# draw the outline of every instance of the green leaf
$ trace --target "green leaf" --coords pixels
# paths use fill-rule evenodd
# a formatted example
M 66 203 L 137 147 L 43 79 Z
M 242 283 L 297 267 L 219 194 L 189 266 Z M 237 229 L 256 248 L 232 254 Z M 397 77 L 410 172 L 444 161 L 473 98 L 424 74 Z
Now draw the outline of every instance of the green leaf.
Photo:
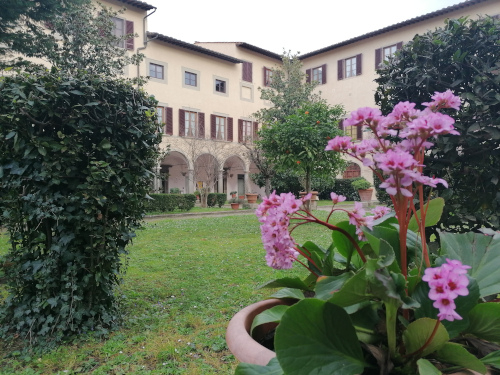
M 420 358 L 417 362 L 418 369 L 419 371 L 419 375 L 442 375 L 442 371 L 441 373 L 430 361 Z
M 45 156 L 47 155 L 47 151 L 46 151 L 45 147 L 41 146 L 39 148 L 38 146 L 38 151 L 41 155 Z
M 240 363 L 237 367 L 235 371 L 235 375 L 284 375 L 283 371 L 281 368 L 277 359 L 273 358 L 266 366 L 262 366 L 253 364 L 245 363 Z
M 303 293 L 302 291 L 298 289 L 288 288 L 283 288 L 278 291 L 269 297 L 281 299 L 284 298 L 291 298 L 300 300 L 305 298 Z
M 315 289 L 317 299 L 325 300 L 329 299 L 333 294 L 343 287 L 346 281 L 352 277 L 352 273 L 345 273 L 338 276 L 322 276 L 318 278 Z
M 12 131 L 8 133 L 5 138 L 7 140 L 13 137 L 17 134 L 15 131 Z
M 427 210 L 425 217 L 425 227 L 435 226 L 439 221 L 442 215 L 443 210 L 445 203 L 444 199 L 439 197 L 431 200 L 429 202 Z M 409 223 L 408 229 L 418 233 L 418 225 L 415 216 L 412 216 Z M 419 209 L 416 214 L 419 219 L 421 218 L 421 213 Z
M 111 148 L 111 144 L 109 140 L 108 139 L 104 139 L 100 142 L 99 147 L 100 147 L 105 150 L 109 150 Z
M 499 350 L 492 352 L 487 355 L 480 360 L 486 365 L 490 365 L 498 369 L 500 369 L 500 350 Z
M 251 333 L 253 332 L 254 328 L 260 325 L 273 322 L 275 323 L 279 323 L 285 311 L 290 307 L 286 305 L 277 305 L 266 310 L 259 314 L 255 317 L 252 323 L 251 329 Z
M 266 283 L 258 287 L 258 289 L 263 288 L 279 288 L 281 287 L 298 289 L 303 290 L 312 291 L 312 289 L 299 278 L 297 277 L 292 278 L 288 277 L 277 279 Z
M 459 234 L 453 233 L 441 233 L 440 237 L 442 246 L 441 255 L 445 255 L 449 258 L 459 260 L 464 264 L 471 266 L 468 274 L 476 279 L 479 286 L 480 296 L 483 297 L 500 293 L 500 272 L 497 271 L 500 269 L 500 238 L 494 238 L 476 233 Z
M 78 90 L 70 90 L 72 91 L 68 91 L 71 93 L 77 95 L 84 95 L 84 93 Z
M 490 341 L 500 343 L 500 303 L 489 302 L 487 303 L 481 303 L 475 306 L 469 313 L 470 324 L 466 332 L 474 335 L 479 338 Z
M 462 346 L 460 344 L 447 342 L 436 353 L 436 357 L 440 360 L 446 363 L 459 366 L 485 374 L 487 370 L 484 364 L 474 355 L 470 353 Z
M 275 342 L 275 349 L 278 360 L 286 374 L 295 375 L 320 374 L 352 375 L 362 373 L 364 366 L 363 353 L 354 329 L 348 315 L 343 308 L 333 304 L 315 299 L 305 299 L 290 307 L 284 315 L 276 331 Z
M 449 335 L 444 326 L 435 319 L 425 318 L 421 318 L 409 324 L 407 328 L 403 333 L 403 340 L 406 350 L 406 354 L 410 354 L 415 352 L 422 348 L 431 335 L 437 323 L 439 324 L 436 332 L 432 340 L 422 352 L 419 357 L 423 357 L 441 348 L 445 343 L 449 341 Z
M 335 304 L 340 306 L 345 307 L 361 302 L 371 297 L 371 294 L 367 293 L 367 287 L 366 272 L 364 269 L 355 274 L 355 275 L 345 282 L 344 286 L 331 297 L 328 301 Z

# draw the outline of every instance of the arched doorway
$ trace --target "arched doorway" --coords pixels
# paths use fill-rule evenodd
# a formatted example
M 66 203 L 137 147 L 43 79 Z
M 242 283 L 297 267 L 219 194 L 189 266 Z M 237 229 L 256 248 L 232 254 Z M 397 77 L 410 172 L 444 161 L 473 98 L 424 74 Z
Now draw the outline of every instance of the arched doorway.
M 347 179 L 361 176 L 361 169 L 359 165 L 355 163 L 351 162 L 350 162 L 347 167 L 343 174 L 343 179 Z

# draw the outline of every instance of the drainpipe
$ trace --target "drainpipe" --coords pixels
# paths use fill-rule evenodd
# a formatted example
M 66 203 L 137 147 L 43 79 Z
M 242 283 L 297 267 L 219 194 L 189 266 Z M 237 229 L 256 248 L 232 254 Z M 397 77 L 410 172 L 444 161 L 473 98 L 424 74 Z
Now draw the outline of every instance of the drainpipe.
M 136 51 L 136 52 L 138 55 L 141 50 L 145 50 L 147 46 L 147 43 L 151 40 L 148 40 L 146 26 L 146 18 L 150 16 L 154 13 L 155 13 L 157 9 L 158 8 L 154 7 L 154 10 L 150 13 L 143 17 L 143 34 L 144 38 L 143 43 L 143 47 L 138 47 Z M 137 77 L 139 80 L 140 74 L 140 64 L 138 64 L 137 67 Z M 156 38 L 151 39 L 152 40 Z

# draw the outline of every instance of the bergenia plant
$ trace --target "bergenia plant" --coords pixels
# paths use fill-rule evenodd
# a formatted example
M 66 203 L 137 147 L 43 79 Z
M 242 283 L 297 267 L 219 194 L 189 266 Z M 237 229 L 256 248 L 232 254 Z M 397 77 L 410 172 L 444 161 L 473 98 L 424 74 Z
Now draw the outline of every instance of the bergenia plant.
M 460 110 L 460 100 L 449 91 L 432 95 L 432 102 L 422 104 L 426 108 L 419 111 L 414 103 L 404 102 L 397 104 L 389 115 L 385 116 L 376 108 L 362 108 L 353 112 L 345 124 L 369 129 L 374 135 L 357 143 L 347 136 L 339 136 L 329 141 L 325 149 L 351 156 L 373 170 L 392 201 L 392 207 L 379 206 L 367 212 L 360 202 L 355 202 L 353 210 L 347 210 L 340 204 L 346 197 L 331 192 L 332 208 L 326 218 L 305 209 L 303 204 L 310 196 L 298 200 L 291 194 L 272 194 L 263 200 L 256 212 L 260 222 L 267 265 L 277 269 L 291 268 L 297 261 L 309 271 L 307 278 L 284 278 L 269 282 L 265 287 L 286 287 L 272 296 L 287 300 L 287 304 L 258 314 L 253 326 L 273 321 L 278 323 L 274 339 L 275 358 L 265 367 L 247 364 L 239 364 L 236 374 L 438 374 L 466 368 L 485 374 L 488 366 L 500 369 L 500 305 L 497 298 L 500 291 L 500 236 L 471 233 L 467 234 L 440 233 L 440 249 L 431 253 L 426 242 L 425 228 L 438 223 L 444 204 L 443 198 L 433 198 L 432 188 L 440 184 L 447 186 L 446 180 L 423 175 L 424 157 L 433 146 L 432 139 L 447 134 L 456 135 L 453 118 L 441 111 Z M 293 230 L 299 226 L 313 224 L 331 229 L 332 243 L 327 249 L 311 241 L 299 244 L 293 239 Z M 332 223 L 332 213 L 345 210 L 349 220 Z

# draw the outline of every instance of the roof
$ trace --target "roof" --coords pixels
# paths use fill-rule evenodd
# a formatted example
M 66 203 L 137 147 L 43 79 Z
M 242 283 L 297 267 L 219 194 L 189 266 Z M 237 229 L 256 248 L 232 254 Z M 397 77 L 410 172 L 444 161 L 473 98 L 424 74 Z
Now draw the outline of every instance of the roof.
M 282 55 L 278 54 L 272 52 L 253 45 L 243 42 L 237 42 L 236 44 L 238 47 L 245 48 L 252 51 L 272 58 L 277 60 L 282 61 Z
M 142 1 L 134 0 L 118 0 L 119 2 L 134 6 L 136 7 L 148 11 L 146 10 L 156 9 L 156 7 L 152 5 L 146 3 Z
M 439 10 L 398 23 L 354 38 L 316 50 L 299 56 L 301 60 L 338 48 L 372 37 L 391 31 L 411 25 L 416 23 L 452 12 L 456 10 L 462 9 L 490 0 L 468 0 Z
M 183 48 L 196 52 L 214 57 L 220 59 L 233 63 L 242 63 L 243 61 L 227 55 L 205 48 L 189 43 L 167 36 L 154 32 L 147 32 L 147 35 L 150 40 L 154 39 L 170 44 Z

